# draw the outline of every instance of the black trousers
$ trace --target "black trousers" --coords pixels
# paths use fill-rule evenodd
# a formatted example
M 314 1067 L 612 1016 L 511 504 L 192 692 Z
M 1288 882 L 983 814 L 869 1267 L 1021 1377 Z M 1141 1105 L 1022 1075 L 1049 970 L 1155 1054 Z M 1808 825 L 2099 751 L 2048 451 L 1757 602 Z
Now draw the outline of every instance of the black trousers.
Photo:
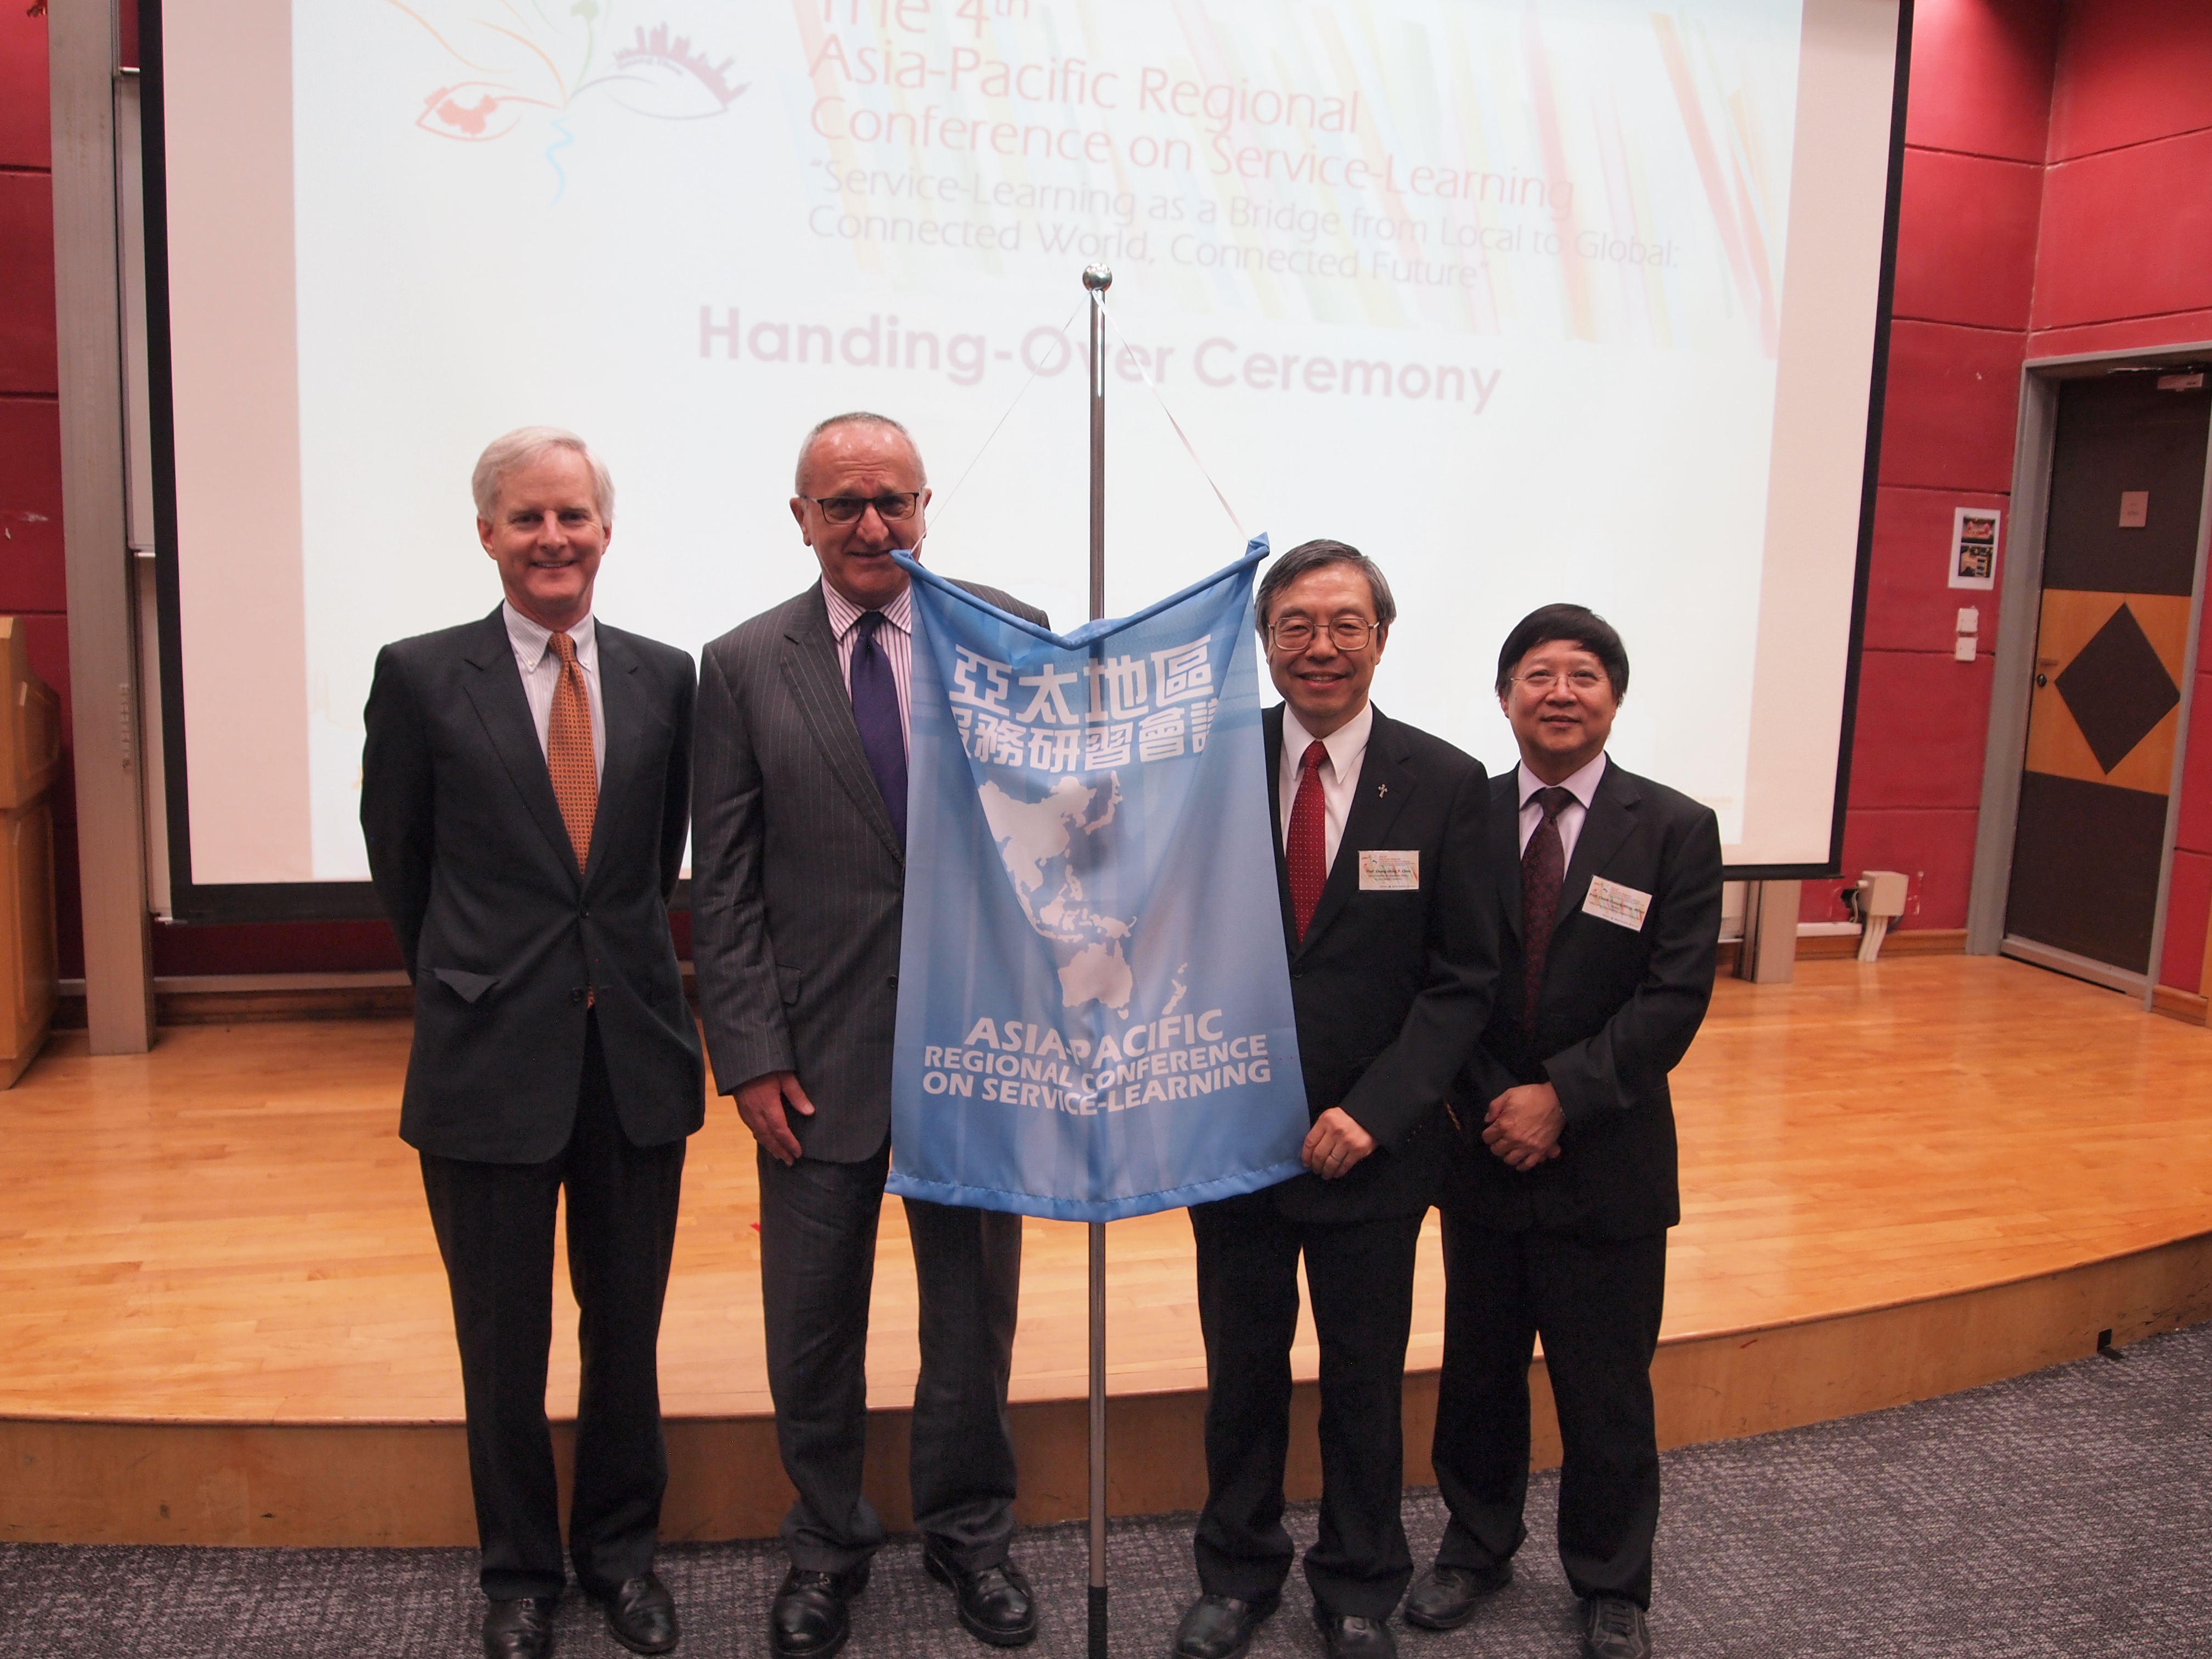
M 761 1255 L 765 1344 L 782 1464 L 798 1494 L 781 1531 L 794 1567 L 842 1573 L 868 1559 L 884 1540 L 884 1523 L 862 1492 L 866 1417 L 866 1343 L 889 1148 L 857 1164 L 803 1159 L 788 1167 L 759 1152 Z M 921 1365 L 911 1423 L 909 1477 L 915 1525 L 943 1555 L 966 1571 L 1005 1562 L 1013 1532 L 1016 1466 L 1006 1403 L 1019 1291 L 1022 1217 L 908 1200 L 904 1201 L 918 1282 Z
M 501 1164 L 422 1155 L 426 1197 L 449 1281 L 463 1370 L 470 1465 L 481 1548 L 480 1582 L 489 1598 L 559 1595 L 565 1583 L 553 1453 L 544 1405 L 551 1328 L 556 1201 L 565 1188 L 570 1283 L 580 1309 L 580 1380 L 568 1549 L 579 1581 L 597 1594 L 651 1570 L 666 1474 L 658 1391 L 657 1340 L 673 1243 L 686 1142 L 638 1148 L 626 1139 L 617 1120 L 595 1018 L 590 1022 L 572 1138 L 559 1156 L 539 1164 Z
M 1535 1231 L 1500 1231 L 1475 1224 L 1447 1205 L 1443 1212 L 1447 1316 L 1432 1461 L 1450 1518 L 1437 1558 L 1439 1564 L 1480 1569 L 1507 1561 L 1526 1538 L 1522 1518 L 1530 1455 L 1528 1375 L 1535 1336 L 1540 1333 L 1564 1445 L 1557 1539 L 1565 1574 L 1577 1595 L 1619 1595 L 1649 1607 L 1661 1482 L 1650 1370 L 1661 1323 L 1666 1267 L 1665 1233 L 1616 1240 Z
M 1283 1217 L 1266 1191 L 1190 1207 L 1209 1387 L 1204 1436 L 1209 1490 L 1193 1544 L 1204 1591 L 1251 1601 L 1279 1591 L 1295 1553 L 1282 1520 L 1292 1383 L 1290 1356 L 1300 1304 L 1297 1268 L 1303 1251 L 1320 1350 L 1320 1441 L 1323 1492 L 1317 1540 L 1304 1556 L 1304 1572 L 1316 1601 L 1337 1614 L 1387 1620 L 1411 1579 L 1412 1562 L 1401 1517 L 1403 1375 L 1420 1215 L 1339 1224 L 1304 1223 Z

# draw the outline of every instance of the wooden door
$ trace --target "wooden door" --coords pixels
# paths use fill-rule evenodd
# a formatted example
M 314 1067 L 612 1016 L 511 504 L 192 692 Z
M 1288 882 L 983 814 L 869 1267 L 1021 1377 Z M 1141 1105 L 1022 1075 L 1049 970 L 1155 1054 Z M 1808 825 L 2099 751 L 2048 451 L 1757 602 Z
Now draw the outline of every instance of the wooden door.
M 2132 981 L 2148 975 L 2191 621 L 2212 396 L 2204 388 L 2160 389 L 2157 374 L 2121 373 L 2065 383 L 2058 402 L 2034 677 L 2004 933 L 2014 953 L 2088 970 L 2092 976 Z

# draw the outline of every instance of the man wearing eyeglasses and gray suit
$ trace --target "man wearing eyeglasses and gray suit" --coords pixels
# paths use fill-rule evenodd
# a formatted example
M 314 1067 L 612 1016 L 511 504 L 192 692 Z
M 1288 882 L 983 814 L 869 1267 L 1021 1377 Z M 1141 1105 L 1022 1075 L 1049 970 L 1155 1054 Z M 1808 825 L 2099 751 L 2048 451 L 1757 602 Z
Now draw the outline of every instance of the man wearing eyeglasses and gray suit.
M 889 555 L 921 547 L 929 493 L 919 450 L 896 421 L 857 411 L 821 422 L 802 446 L 790 509 L 823 571 L 820 582 L 714 641 L 702 653 L 694 775 L 692 936 L 704 1025 L 716 1079 L 758 1141 L 762 1279 L 767 1357 L 783 1465 L 799 1494 L 781 1528 L 792 1565 L 769 1613 L 769 1648 L 777 1659 L 826 1659 L 841 1647 L 884 1527 L 861 1491 L 866 1417 L 865 1350 L 876 1238 L 889 1157 L 891 1066 L 904 878 L 911 644 L 908 580 Z M 906 1200 L 918 1284 L 921 1360 L 910 1431 L 913 1509 L 931 1575 L 951 1586 L 961 1624 L 987 1644 L 1020 1646 L 1038 1627 L 1027 1581 L 1009 1559 L 1016 1469 L 1005 1407 L 1018 1292 L 1021 1217 Z M 1046 617 L 1001 592 L 970 586 L 988 602 L 1042 625 Z

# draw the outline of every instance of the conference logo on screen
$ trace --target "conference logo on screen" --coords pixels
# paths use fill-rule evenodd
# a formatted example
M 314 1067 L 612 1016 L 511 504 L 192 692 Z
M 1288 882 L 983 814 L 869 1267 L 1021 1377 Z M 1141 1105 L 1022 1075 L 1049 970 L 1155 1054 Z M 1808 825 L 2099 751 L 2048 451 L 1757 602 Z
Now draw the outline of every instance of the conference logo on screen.
M 481 0 L 453 6 L 424 0 L 420 9 L 392 0 L 472 77 L 443 83 L 424 94 L 416 124 L 428 133 L 471 143 L 507 138 L 540 112 L 559 136 L 555 150 L 574 141 L 562 118 L 586 101 L 604 101 L 638 115 L 661 120 L 696 120 L 723 114 L 749 88 L 732 79 L 735 61 L 661 23 L 630 27 L 626 37 L 616 23 L 614 0 L 578 0 L 567 9 L 514 7 Z

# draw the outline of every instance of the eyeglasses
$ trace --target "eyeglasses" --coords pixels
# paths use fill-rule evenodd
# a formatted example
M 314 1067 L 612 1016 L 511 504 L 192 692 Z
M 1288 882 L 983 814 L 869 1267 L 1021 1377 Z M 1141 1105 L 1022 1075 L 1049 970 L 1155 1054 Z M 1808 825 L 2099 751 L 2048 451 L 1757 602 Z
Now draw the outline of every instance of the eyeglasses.
M 1538 670 L 1524 675 L 1511 677 L 1512 682 L 1522 685 L 1539 696 L 1547 696 L 1564 681 L 1568 689 L 1578 696 L 1593 692 L 1609 682 L 1607 675 L 1586 669 L 1576 669 L 1562 676 L 1550 670 Z
M 834 496 L 827 498 L 807 498 L 820 509 L 829 523 L 842 525 L 857 522 L 872 506 L 880 518 L 887 522 L 904 520 L 913 514 L 920 500 L 920 492 L 890 492 L 871 498 L 854 496 Z
M 1269 625 L 1267 635 L 1273 648 L 1294 655 L 1310 647 L 1318 630 L 1308 618 L 1291 618 Z M 1340 618 L 1328 624 L 1328 632 L 1334 647 L 1341 653 L 1356 653 L 1365 649 L 1380 623 Z

